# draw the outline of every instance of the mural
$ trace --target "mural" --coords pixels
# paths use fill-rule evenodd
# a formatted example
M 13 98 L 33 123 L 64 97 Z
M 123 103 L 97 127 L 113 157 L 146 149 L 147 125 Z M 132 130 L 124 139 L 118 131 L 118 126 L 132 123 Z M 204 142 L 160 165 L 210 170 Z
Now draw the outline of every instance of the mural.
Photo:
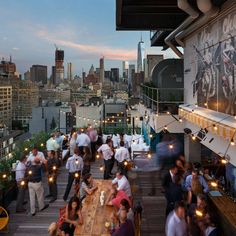
M 225 113 L 232 115 L 236 115 L 236 77 L 235 79 L 236 71 L 236 13 L 226 15 L 228 16 L 218 21 L 217 24 L 210 25 L 197 35 L 196 44 L 193 44 L 193 48 L 196 60 L 197 71 L 195 79 L 193 83 L 193 96 L 197 96 L 198 106 L 206 106 L 210 109 Z

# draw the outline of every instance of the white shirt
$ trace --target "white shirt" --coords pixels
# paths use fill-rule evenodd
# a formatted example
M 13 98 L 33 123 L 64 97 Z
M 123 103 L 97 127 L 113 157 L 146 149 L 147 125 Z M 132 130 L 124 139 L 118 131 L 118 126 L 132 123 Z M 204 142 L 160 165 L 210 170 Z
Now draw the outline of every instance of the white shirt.
M 66 165 L 66 169 L 68 169 L 70 173 L 73 173 L 78 171 L 82 171 L 83 170 L 84 162 L 83 164 L 83 159 L 79 156 L 75 154 L 73 156 L 68 159 Z
M 25 163 L 21 162 L 19 162 L 16 167 L 15 172 L 16 172 L 15 174 L 15 178 L 17 182 L 18 182 L 24 178 L 25 174 L 26 167 Z
M 118 190 L 123 190 L 126 194 L 128 197 L 132 196 L 130 185 L 128 180 L 124 175 L 121 179 L 115 178 L 112 182 L 112 184 L 118 184 L 118 186 L 117 190 L 120 191 Z
M 57 151 L 59 147 L 59 145 L 56 141 L 55 139 L 51 138 L 47 140 L 46 145 L 47 151 L 53 151 L 51 150 L 56 151 Z
M 187 236 L 187 225 L 184 219 L 180 219 L 176 214 L 175 211 L 172 211 L 168 216 L 166 222 L 166 236 Z
M 78 135 L 77 138 L 76 142 L 79 147 L 82 146 L 89 146 L 90 144 L 90 139 L 88 135 L 84 133 L 82 133 Z
M 44 154 L 42 152 L 38 151 L 36 156 L 34 156 L 31 152 L 27 160 L 27 162 L 31 162 L 34 166 L 35 164 L 35 162 L 34 161 L 36 157 L 39 158 L 41 163 L 47 162 L 46 161 Z
M 70 140 L 70 145 L 69 143 L 70 147 L 70 155 L 74 155 L 74 151 L 76 147 L 76 140 L 72 137 Z
M 108 144 L 103 144 L 102 147 L 101 145 L 97 151 L 100 152 L 102 152 L 103 158 L 104 160 L 108 160 L 112 158 L 113 152 L 109 146 Z
M 115 159 L 119 162 L 123 162 L 125 160 L 129 160 L 129 153 L 128 149 L 124 147 L 119 147 L 121 148 L 116 149 L 115 155 Z

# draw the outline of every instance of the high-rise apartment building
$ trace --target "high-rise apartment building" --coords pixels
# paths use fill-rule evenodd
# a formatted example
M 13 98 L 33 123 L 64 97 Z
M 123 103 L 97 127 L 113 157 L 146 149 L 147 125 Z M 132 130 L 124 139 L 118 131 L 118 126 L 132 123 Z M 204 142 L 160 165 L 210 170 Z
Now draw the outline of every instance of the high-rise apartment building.
M 101 58 L 100 59 L 100 83 L 103 83 L 104 81 L 104 74 L 105 76 L 104 72 L 105 74 L 104 69 L 104 57 L 103 57 Z
M 43 84 L 47 84 L 47 66 L 43 65 L 32 65 L 32 67 L 30 69 L 30 79 L 35 82 L 41 82 Z
M 111 81 L 115 82 L 119 82 L 119 68 L 111 68 L 111 78 L 110 76 Z
M 31 75 L 29 70 L 25 72 L 24 75 L 24 80 L 30 80 Z
M 7 129 L 10 130 L 11 130 L 12 126 L 12 87 L 10 86 L 2 86 L 1 84 L 0 89 L 0 128 L 5 127 L 9 128 Z
M 13 63 L 11 58 L 10 56 L 10 61 L 3 60 L 5 59 L 3 57 L 2 60 L 0 63 L 0 76 L 4 77 L 11 78 L 15 76 L 16 76 L 16 67 L 15 63 Z
M 132 87 L 132 79 L 134 75 L 135 71 L 135 64 L 131 64 L 129 65 L 128 76 L 128 83 L 129 87 Z
M 137 71 L 138 73 L 142 71 L 144 71 L 144 64 L 143 66 L 144 61 L 145 51 L 145 45 L 142 39 L 142 37 L 138 44 L 137 62 Z
M 72 63 L 71 62 L 67 64 L 67 79 L 71 81 L 73 78 L 72 67 Z
M 128 79 L 128 74 L 129 66 L 129 62 L 128 61 L 124 61 L 122 62 L 122 66 L 123 74 L 122 75 L 124 79 Z

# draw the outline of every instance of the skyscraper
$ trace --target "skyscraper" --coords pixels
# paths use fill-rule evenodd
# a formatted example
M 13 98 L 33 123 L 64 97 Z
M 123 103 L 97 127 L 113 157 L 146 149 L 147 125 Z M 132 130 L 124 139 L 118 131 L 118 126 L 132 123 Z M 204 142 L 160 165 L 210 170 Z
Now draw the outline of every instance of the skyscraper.
M 111 81 L 115 82 L 119 82 L 119 68 L 111 68 Z
M 103 83 L 104 81 L 104 57 L 100 58 L 100 83 Z
M 141 39 L 138 44 L 138 48 L 137 61 L 137 71 L 138 73 L 142 71 L 144 71 L 144 67 L 143 62 L 144 64 L 145 49 L 145 45 L 142 39 L 142 36 Z
M 129 66 L 128 77 L 128 84 L 131 88 L 132 86 L 132 79 L 135 72 L 135 65 L 134 64 L 130 64 Z
M 32 67 L 30 69 L 30 79 L 35 82 L 42 82 L 42 84 L 47 84 L 47 66 L 41 65 L 32 65 Z
M 71 62 L 67 64 L 67 79 L 71 81 L 73 79 L 72 68 L 72 63 Z
M 55 67 L 52 67 L 52 80 L 53 84 L 57 85 L 61 83 L 61 82 L 64 78 L 64 65 L 63 67 L 64 59 L 64 51 L 57 48 L 56 47 L 55 56 Z
M 123 69 L 122 67 L 123 71 L 123 74 L 122 75 L 124 79 L 127 79 L 128 77 L 129 63 L 128 61 L 123 61 L 122 64 Z

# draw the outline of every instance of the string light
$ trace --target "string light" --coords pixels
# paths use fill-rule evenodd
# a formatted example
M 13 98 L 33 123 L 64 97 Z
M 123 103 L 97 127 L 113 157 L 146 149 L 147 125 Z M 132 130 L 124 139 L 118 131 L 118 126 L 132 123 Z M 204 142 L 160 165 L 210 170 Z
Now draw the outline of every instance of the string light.
M 182 118 L 179 118 L 179 122 L 182 123 L 183 122 Z
M 104 167 L 102 165 L 99 167 L 100 171 L 103 171 L 104 169 Z
M 45 145 L 42 143 L 39 145 L 42 147 Z
M 155 116 L 158 117 L 159 115 L 157 112 Z
M 204 106 L 208 107 L 207 106 L 207 103 L 205 101 Z
M 164 127 L 164 130 L 167 130 L 168 129 L 166 124 Z
M 25 181 L 23 179 L 20 183 L 21 186 L 25 186 Z
M 151 153 L 148 153 L 147 156 L 149 159 L 152 157 Z
M 135 120 L 138 120 L 138 117 L 136 116 Z
M 54 166 L 51 168 L 55 171 L 57 168 L 58 167 Z
M 145 119 L 148 119 L 148 117 L 149 116 L 145 115 Z
M 233 137 L 230 142 L 230 143 L 233 147 L 235 144 Z
M 165 113 L 168 115 L 170 115 L 170 112 L 168 111 Z
M 28 173 L 30 175 L 32 175 L 32 170 L 29 170 Z
M 213 126 L 214 130 L 217 130 L 218 128 L 214 123 Z
M 51 184 L 54 180 L 52 176 L 49 177 L 49 181 Z
M 98 155 L 97 153 L 96 158 L 99 159 L 100 157 L 99 153 Z
M 6 179 L 7 177 L 6 173 L 5 175 L 4 173 L 2 176 L 3 179 Z
M 192 140 L 195 141 L 196 139 L 196 137 L 193 133 L 192 135 Z
M 221 162 L 223 164 L 227 164 L 227 160 L 226 159 L 222 159 Z
M 27 147 L 23 150 L 28 151 L 28 148 Z
M 195 104 L 196 109 L 198 106 L 198 104 Z
M 126 160 L 124 163 L 124 166 L 127 166 L 128 164 L 128 162 Z
M 151 134 L 150 133 L 149 138 L 153 138 L 153 134 Z
M 119 123 L 120 122 L 123 120 L 119 119 Z
M 173 144 L 170 144 L 169 147 L 169 149 L 173 149 Z
M 129 122 L 129 118 L 127 118 L 126 121 Z

